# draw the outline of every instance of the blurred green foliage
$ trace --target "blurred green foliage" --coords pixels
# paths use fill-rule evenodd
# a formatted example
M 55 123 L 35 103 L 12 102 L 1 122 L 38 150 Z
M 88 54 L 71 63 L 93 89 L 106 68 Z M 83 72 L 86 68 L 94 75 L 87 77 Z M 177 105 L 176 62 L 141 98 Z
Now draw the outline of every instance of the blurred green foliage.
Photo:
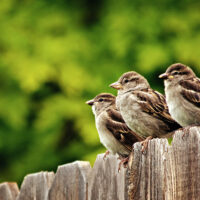
M 163 82 L 157 78 L 160 73 L 164 72 L 167 66 L 175 62 L 182 62 L 192 67 L 199 76 L 200 70 L 200 2 L 196 0 L 184 0 L 180 1 L 170 0 L 156 1 L 141 0 L 127 1 L 113 0 L 39 0 L 0 0 L 0 7 L 0 134 L 0 181 L 21 181 L 26 174 L 42 170 L 56 170 L 57 166 L 78 159 L 94 162 L 97 153 L 105 151 L 99 140 L 91 110 L 84 102 L 101 92 L 115 92 L 107 86 L 117 79 L 123 73 L 129 70 L 135 70 L 147 77 L 153 88 L 163 92 Z

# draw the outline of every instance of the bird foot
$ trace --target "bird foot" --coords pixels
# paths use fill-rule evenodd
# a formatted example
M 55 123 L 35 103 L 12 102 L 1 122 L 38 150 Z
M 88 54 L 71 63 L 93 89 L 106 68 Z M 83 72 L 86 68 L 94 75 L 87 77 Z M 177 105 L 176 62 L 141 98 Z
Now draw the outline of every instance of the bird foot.
M 121 159 L 121 160 L 119 164 L 118 171 L 119 173 L 121 169 L 121 165 L 125 166 L 123 167 L 126 168 L 129 160 L 129 155 L 128 157 Z
M 189 125 L 189 126 L 182 128 L 183 132 L 182 139 L 187 135 L 188 135 L 191 127 L 196 126 L 194 125 Z
M 152 138 L 152 136 L 147 137 L 144 141 L 141 142 L 142 148 L 141 152 L 144 154 L 145 150 L 147 149 L 149 140 L 153 139 Z
M 107 150 L 104 155 L 103 158 L 104 161 L 105 159 L 109 154 L 110 152 Z

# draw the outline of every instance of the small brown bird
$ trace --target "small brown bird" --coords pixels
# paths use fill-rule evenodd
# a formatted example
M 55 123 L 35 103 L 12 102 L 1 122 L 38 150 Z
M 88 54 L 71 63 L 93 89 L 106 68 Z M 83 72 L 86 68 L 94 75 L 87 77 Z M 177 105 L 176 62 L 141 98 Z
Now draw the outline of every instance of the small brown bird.
M 192 70 L 192 69 L 185 65 L 180 63 L 176 63 L 168 67 L 168 68 L 165 73 L 160 75 L 159 78 L 164 79 L 164 80 L 166 99 L 169 109 L 169 111 L 172 117 L 180 124 L 184 127 L 190 125 L 200 125 L 200 79 L 196 77 L 195 73 Z
M 127 158 L 132 149 L 132 146 L 135 142 L 144 140 L 144 138 L 143 137 L 138 135 L 130 129 L 128 127 L 125 123 L 119 111 L 117 110 L 115 102 L 116 98 L 114 95 L 107 93 L 102 93 L 98 95 L 93 99 L 86 102 L 88 105 L 92 106 L 92 109 L 95 116 L 96 127 L 100 138 L 101 143 L 113 154 L 117 154 L 122 158 Z M 127 161 L 127 159 L 123 161 L 123 162 Z
M 136 72 L 131 71 L 126 73 L 125 73 L 120 77 L 118 81 L 110 85 L 113 89 L 114 88 L 118 90 L 118 95 L 116 99 L 116 104 L 124 120 L 128 127 L 142 137 L 144 137 L 147 139 L 142 143 L 145 149 L 148 143 L 148 140 L 154 137 L 167 137 L 171 136 L 173 131 L 181 127 L 181 126 L 172 119 L 168 111 L 168 108 L 164 96 L 158 92 L 151 89 L 149 84 L 147 80 L 142 76 Z

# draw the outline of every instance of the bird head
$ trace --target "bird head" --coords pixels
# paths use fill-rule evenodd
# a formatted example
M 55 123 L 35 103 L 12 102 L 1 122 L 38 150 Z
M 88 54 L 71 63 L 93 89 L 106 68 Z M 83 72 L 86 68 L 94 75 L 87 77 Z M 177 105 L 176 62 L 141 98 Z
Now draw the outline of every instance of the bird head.
M 148 81 L 141 75 L 134 71 L 129 71 L 131 72 L 127 72 L 122 75 L 117 82 L 111 84 L 110 87 L 111 87 L 118 90 L 119 93 L 121 93 L 125 92 L 129 90 L 136 90 L 145 89 L 150 87 Z
M 109 107 L 113 105 L 115 105 L 115 103 L 116 97 L 113 95 L 109 93 L 102 93 L 98 94 L 95 98 L 88 101 L 85 103 L 87 104 L 91 106 L 92 106 L 93 113 L 96 115 L 100 114 L 101 112 L 105 110 Z
M 163 79 L 168 82 L 174 81 L 172 82 L 178 82 L 182 80 L 185 80 L 186 79 L 195 77 L 195 75 L 191 68 L 189 68 L 189 67 L 185 65 L 180 63 L 175 63 L 177 64 L 171 64 L 173 65 L 169 66 L 165 73 L 162 74 L 158 77 L 162 79 Z

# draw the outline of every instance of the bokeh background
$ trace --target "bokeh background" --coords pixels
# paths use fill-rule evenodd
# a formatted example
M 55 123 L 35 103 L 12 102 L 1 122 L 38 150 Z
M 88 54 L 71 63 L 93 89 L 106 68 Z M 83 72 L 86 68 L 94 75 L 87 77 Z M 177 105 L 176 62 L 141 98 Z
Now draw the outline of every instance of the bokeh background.
M 88 160 L 93 163 L 97 154 L 106 151 L 100 143 L 94 122 L 94 118 L 90 107 L 85 105 L 85 101 L 92 98 L 100 92 L 110 92 L 116 94 L 108 85 L 119 78 L 121 74 L 129 70 L 135 70 L 146 77 L 154 89 L 163 92 L 163 82 L 157 78 L 172 63 L 181 62 L 192 67 L 196 73 L 200 76 L 200 0 L 184 0 L 180 1 L 174 0 L 153 1 L 145 0 L 25 0 L 0 0 L 0 7 L 0 181 L 16 181 L 20 184 L 25 174 L 45 170 L 56 170 L 56 166 L 76 160 Z

